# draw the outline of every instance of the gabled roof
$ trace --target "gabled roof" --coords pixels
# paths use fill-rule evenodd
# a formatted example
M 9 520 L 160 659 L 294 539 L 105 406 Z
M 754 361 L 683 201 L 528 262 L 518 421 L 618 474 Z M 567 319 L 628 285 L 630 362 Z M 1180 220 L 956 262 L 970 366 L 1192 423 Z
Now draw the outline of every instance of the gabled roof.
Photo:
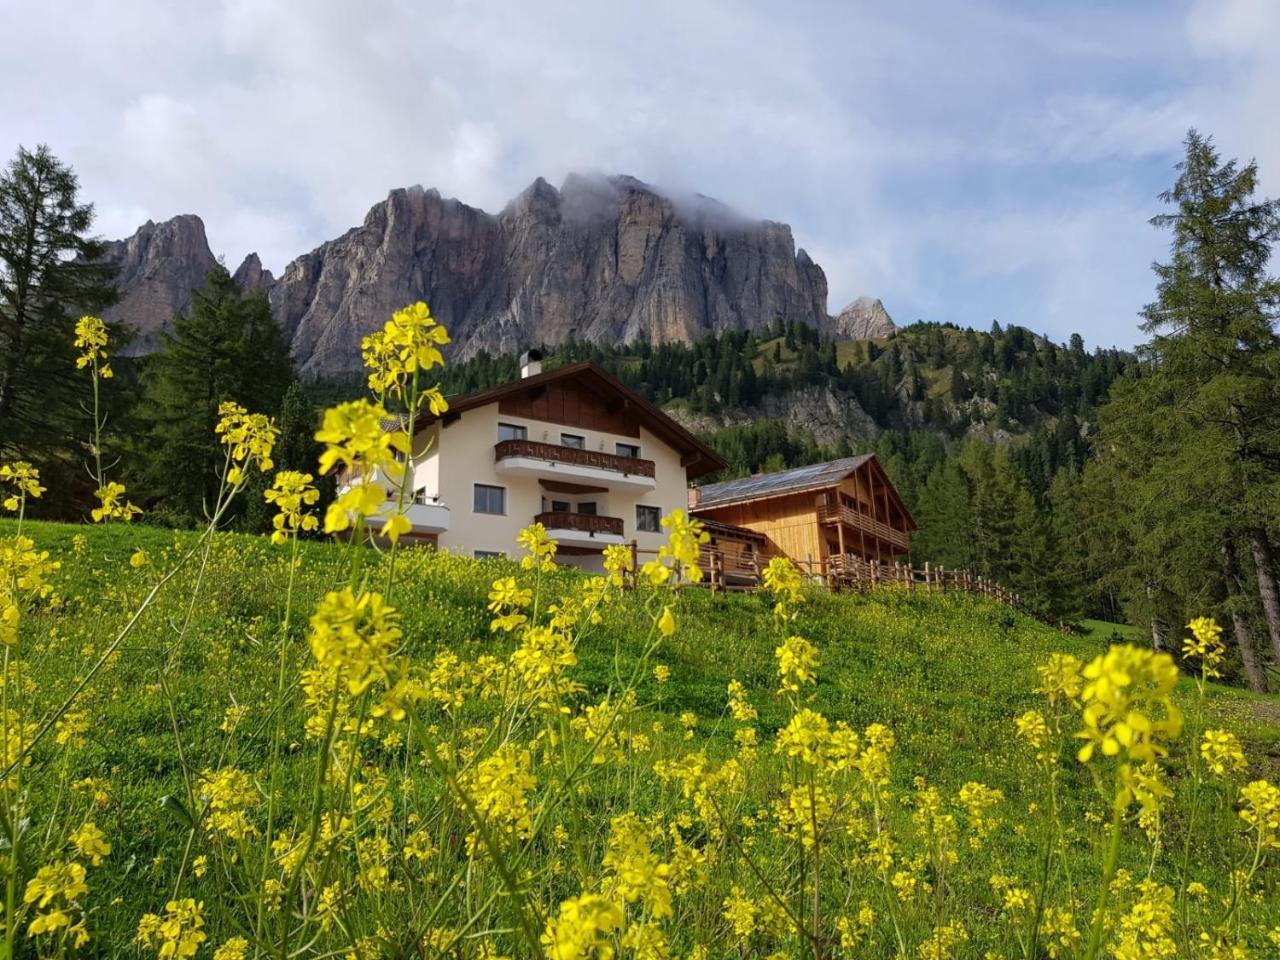
M 426 412 L 420 416 L 415 426 L 415 432 L 438 419 L 443 420 L 446 425 L 464 412 L 561 381 L 575 380 L 600 395 L 621 401 L 643 426 L 681 454 L 688 478 L 696 478 L 722 469 L 728 464 L 721 456 L 660 409 L 594 363 L 584 361 L 526 377 L 478 392 L 448 398 L 449 410 L 441 418 Z
M 752 501 L 819 490 L 835 486 L 862 467 L 868 465 L 877 471 L 887 485 L 894 501 L 911 527 L 915 527 L 914 519 L 874 455 L 867 454 L 770 473 L 705 485 L 697 488 L 697 502 L 690 509 L 695 512 Z
M 736 502 L 791 494 L 834 486 L 858 468 L 873 458 L 873 455 L 861 455 L 764 474 L 699 486 L 696 510 Z

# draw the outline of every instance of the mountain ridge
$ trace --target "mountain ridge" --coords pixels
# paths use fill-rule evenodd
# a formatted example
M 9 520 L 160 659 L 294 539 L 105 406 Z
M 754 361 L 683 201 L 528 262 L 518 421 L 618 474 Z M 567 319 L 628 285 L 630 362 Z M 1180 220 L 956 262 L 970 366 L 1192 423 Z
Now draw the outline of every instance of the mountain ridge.
M 674 198 L 632 177 L 570 174 L 558 189 L 539 176 L 494 215 L 421 186 L 394 189 L 355 226 L 292 260 L 277 278 L 250 252 L 232 275 L 243 288 L 264 290 L 291 343 L 299 370 L 314 377 L 341 374 L 358 367 L 359 341 L 398 306 L 422 298 L 450 331 L 458 359 L 575 339 L 594 343 L 694 341 L 707 333 L 762 329 L 779 317 L 846 337 L 884 336 L 894 325 L 879 300 L 863 297 L 834 317 L 827 313 L 826 274 L 795 241 L 787 223 L 750 219 L 700 193 Z M 148 221 L 130 238 L 109 242 L 103 259 L 119 267 L 120 301 L 107 315 L 138 330 L 137 352 L 149 350 L 216 261 L 199 217 L 187 213 L 158 224 Z

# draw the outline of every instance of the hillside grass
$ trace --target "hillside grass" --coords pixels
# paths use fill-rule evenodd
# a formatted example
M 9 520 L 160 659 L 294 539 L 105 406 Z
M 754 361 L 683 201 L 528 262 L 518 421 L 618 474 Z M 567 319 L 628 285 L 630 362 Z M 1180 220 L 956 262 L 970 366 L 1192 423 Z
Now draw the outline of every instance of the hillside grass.
M 105 788 L 95 819 L 112 841 L 112 854 L 92 873 L 90 927 L 101 955 L 127 954 L 140 916 L 171 899 L 190 836 L 175 723 L 188 769 L 216 768 L 233 762 L 263 783 L 269 776 L 264 736 L 275 687 L 275 645 L 289 573 L 288 551 L 259 536 L 216 535 L 207 567 L 191 564 L 168 586 L 74 708 L 90 718 L 85 745 L 75 752 L 42 746 L 27 776 L 36 811 L 69 802 L 64 785 L 91 777 Z M 1086 637 L 1070 637 L 994 602 L 958 595 L 908 594 L 886 589 L 872 594 L 810 594 L 795 625 L 822 653 L 812 708 L 859 729 L 880 721 L 896 733 L 893 788 L 905 796 L 918 775 L 950 794 L 975 779 L 1004 792 L 1003 809 L 1022 812 L 1040 796 L 1014 738 L 1013 718 L 1038 704 L 1036 666 L 1056 651 L 1089 660 L 1106 649 L 1112 625 L 1094 624 Z M 645 724 L 655 723 L 653 758 L 680 756 L 687 746 L 679 716 L 695 714 L 697 735 L 727 757 L 734 749 L 725 688 L 732 678 L 746 684 L 759 711 L 761 741 L 767 744 L 790 716 L 784 701 L 773 695 L 778 631 L 765 595 L 682 590 L 674 604 L 679 627 L 645 666 L 638 692 Z M 45 710 L 71 690 L 164 571 L 197 535 L 138 525 L 81 526 L 28 522 L 25 531 L 63 563 L 55 582 L 64 604 L 32 616 L 29 668 Z M 510 637 L 490 630 L 485 598 L 495 577 L 524 575 L 512 561 L 479 561 L 413 549 L 398 558 L 393 601 L 403 615 L 404 654 L 423 664 L 444 649 L 466 658 L 510 653 Z M 582 703 L 600 700 L 619 677 L 641 664 L 650 633 L 645 591 L 624 595 L 578 649 Z M 1274 776 L 1280 752 L 1280 719 L 1273 700 L 1210 684 L 1202 714 L 1190 678 L 1178 693 L 1193 726 L 1223 725 L 1239 733 L 1256 776 Z M 344 546 L 301 543 L 287 664 L 291 680 L 308 662 L 307 617 L 323 593 L 343 581 L 349 556 Z M 288 700 L 282 782 L 292 812 L 304 810 L 313 780 L 314 750 L 300 737 L 304 707 L 296 695 Z M 182 891 L 205 902 L 212 944 L 237 931 L 227 882 L 214 871 L 197 879 L 186 871 Z M 1010 831 L 985 853 L 988 872 L 1027 876 L 1036 873 L 1036 845 L 1031 835 Z M 1082 766 L 1065 767 L 1064 796 L 1068 819 L 1104 804 Z M 545 598 L 576 589 L 582 576 L 560 569 L 543 582 Z M 1098 869 L 1083 833 L 1070 851 L 1084 877 Z M 777 779 L 766 776 L 752 780 L 751 806 L 775 799 Z M 232 704 L 249 710 L 232 738 L 219 727 Z M 1225 821 L 1192 844 L 1218 844 L 1234 824 Z M 975 935 L 973 955 L 1000 935 L 997 917 L 990 932 Z M 1170 815 L 1168 846 L 1181 845 L 1178 813 Z M 670 666 L 671 680 L 661 684 L 649 671 L 654 661 Z M 1144 854 L 1131 844 L 1124 863 L 1140 873 Z M 761 749 L 761 763 L 781 777 L 784 764 Z M 1221 886 L 1223 876 L 1206 858 L 1204 882 Z M 608 771 L 591 789 L 614 789 L 619 775 Z M 718 898 L 698 924 L 715 928 Z M 468 722 L 488 724 L 487 714 L 477 706 Z M 374 566 L 369 580 L 380 583 L 386 570 Z

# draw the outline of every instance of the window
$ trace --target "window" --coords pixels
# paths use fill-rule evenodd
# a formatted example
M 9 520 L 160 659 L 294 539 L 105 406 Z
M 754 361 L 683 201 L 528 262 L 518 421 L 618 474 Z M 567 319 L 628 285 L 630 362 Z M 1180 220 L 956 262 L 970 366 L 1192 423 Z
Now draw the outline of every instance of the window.
M 482 484 L 474 484 L 474 501 L 473 508 L 475 513 L 505 515 L 505 488 L 501 487 Z
M 527 426 L 498 422 L 498 442 L 510 440 L 527 440 Z
M 475 550 L 474 555 L 475 559 L 482 560 L 490 560 L 504 558 L 506 554 L 500 551 Z
M 640 449 L 639 445 L 620 442 L 616 444 L 616 455 L 621 457 L 640 458 Z
M 577 502 L 577 513 L 587 515 L 597 515 L 597 504 L 593 501 Z
M 637 505 L 636 510 L 636 530 L 647 532 L 660 532 L 661 510 L 657 506 Z
M 562 433 L 560 439 L 561 445 L 567 447 L 579 449 L 585 449 L 586 444 L 584 436 L 564 433 Z
M 569 512 L 571 509 L 571 503 L 567 501 L 556 500 L 552 500 L 550 507 L 551 512 Z

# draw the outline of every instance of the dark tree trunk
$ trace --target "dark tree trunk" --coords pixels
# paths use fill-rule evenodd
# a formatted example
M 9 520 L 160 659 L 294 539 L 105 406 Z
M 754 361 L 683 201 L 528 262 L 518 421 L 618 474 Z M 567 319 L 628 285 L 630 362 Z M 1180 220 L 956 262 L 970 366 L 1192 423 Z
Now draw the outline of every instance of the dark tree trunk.
M 1280 663 L 1280 591 L 1277 587 L 1276 572 L 1269 539 L 1265 529 L 1260 526 L 1255 526 L 1246 531 L 1250 544 L 1265 619 L 1273 653 L 1278 663 Z
M 1266 692 L 1268 688 L 1266 673 L 1254 643 L 1247 613 L 1240 590 L 1240 576 L 1234 543 L 1228 534 L 1223 540 L 1223 571 L 1228 593 L 1228 604 L 1232 622 L 1232 633 L 1239 651 L 1249 687 L 1255 692 Z

